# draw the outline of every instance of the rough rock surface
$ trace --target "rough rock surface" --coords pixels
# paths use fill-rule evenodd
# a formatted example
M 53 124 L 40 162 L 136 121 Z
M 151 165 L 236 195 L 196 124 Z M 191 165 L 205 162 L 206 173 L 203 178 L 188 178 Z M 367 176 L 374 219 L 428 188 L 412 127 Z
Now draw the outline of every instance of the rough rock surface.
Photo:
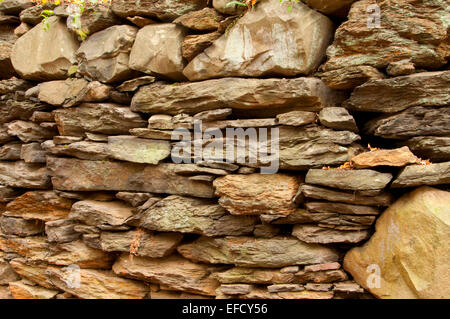
M 182 43 L 187 31 L 182 27 L 170 23 L 166 24 L 149 25 L 139 30 L 136 37 L 130 56 L 129 64 L 130 68 L 144 73 L 160 75 L 176 81 L 180 81 L 184 80 L 183 71 L 185 64 L 182 53 Z
M 382 173 L 372 170 L 329 170 L 312 169 L 307 172 L 305 183 L 331 187 L 347 190 L 377 190 L 382 189 L 392 180 L 392 175 L 388 173 Z
M 357 168 L 368 168 L 380 166 L 387 166 L 402 167 L 411 164 L 419 164 L 421 160 L 411 152 L 408 147 L 403 147 L 398 149 L 388 150 L 378 150 L 362 153 L 356 156 L 351 159 L 353 166 Z
M 75 288 L 68 285 L 66 280 L 67 274 L 63 269 L 52 267 L 47 270 L 50 282 L 61 290 L 68 292 L 80 298 L 87 299 L 144 299 L 148 291 L 148 289 L 145 284 L 131 280 L 118 277 L 110 271 L 95 270 L 89 269 L 84 269 L 80 270 L 80 288 Z
M 108 138 L 108 144 L 107 148 L 111 157 L 115 159 L 137 163 L 157 164 L 170 155 L 171 148 L 169 142 L 163 141 L 141 139 L 133 136 L 112 136 Z
M 39 189 L 46 189 L 50 186 L 50 182 L 46 167 L 42 165 L 38 164 L 29 164 L 22 161 L 15 162 L 0 162 L 0 183 L 7 186 L 24 188 Z
M 39 24 L 17 40 L 11 54 L 11 60 L 15 70 L 22 78 L 32 80 L 54 80 L 67 78 L 67 72 L 73 63 L 75 63 L 75 53 L 79 45 L 73 34 L 66 28 L 65 24 L 58 17 L 50 17 L 48 22 L 49 26 L 48 31 L 44 30 L 43 24 Z
M 139 223 L 140 227 L 158 231 L 176 231 L 184 233 L 194 233 L 209 236 L 240 235 L 252 234 L 257 218 L 241 216 L 232 216 L 225 211 L 222 207 L 210 201 L 178 196 L 169 196 L 152 206 L 139 217 Z
M 179 290 L 204 295 L 215 295 L 215 290 L 218 286 L 218 282 L 212 278 L 211 273 L 219 267 L 210 266 L 203 264 L 195 264 L 188 260 L 176 255 L 164 258 L 153 259 L 140 257 L 135 257 L 131 258 L 126 254 L 122 254 L 113 266 L 113 270 L 117 275 L 159 284 L 166 286 L 172 290 Z
M 54 191 L 30 191 L 18 197 L 14 200 L 7 204 L 6 211 L 3 216 L 19 217 L 26 219 L 33 219 L 45 221 L 53 221 L 66 218 L 68 215 L 72 205 L 73 201 L 59 196 Z
M 84 103 L 77 107 L 73 108 L 58 109 L 54 111 L 55 119 L 59 131 L 61 135 L 84 136 L 86 132 L 106 134 L 127 134 L 130 129 L 144 126 L 145 122 L 139 114 L 131 112 L 129 108 L 121 105 L 108 103 L 101 103 L 97 104 L 91 103 Z
M 413 165 L 405 167 L 399 174 L 392 184 L 392 188 L 407 187 L 411 187 L 423 185 L 431 185 L 450 184 L 450 162 L 445 162 L 443 163 L 434 164 L 428 165 Z
M 299 265 L 330 262 L 336 261 L 339 257 L 338 253 L 335 249 L 313 244 L 307 244 L 297 240 L 293 237 L 276 237 L 269 239 L 264 239 L 248 237 L 237 237 L 230 236 L 221 238 L 212 238 L 202 237 L 192 243 L 179 246 L 178 252 L 186 258 L 194 261 L 218 264 L 234 264 L 238 266 L 273 268 L 291 265 Z
M 209 198 L 213 196 L 213 190 L 212 185 L 190 179 L 186 176 L 178 175 L 175 170 L 175 164 L 161 164 L 157 166 L 153 166 L 142 164 L 98 161 L 87 161 L 71 159 L 55 158 L 49 158 L 47 162 L 55 189 L 71 191 L 95 191 L 99 190 L 120 191 L 142 191 L 158 193 L 188 195 L 199 197 Z
M 76 54 L 79 65 L 78 72 L 105 83 L 111 83 L 126 80 L 132 75 L 132 70 L 128 67 L 130 50 L 135 40 L 136 35 L 138 31 L 136 27 L 124 25 L 113 26 L 102 31 L 96 33 L 82 43 Z
M 334 42 L 327 50 L 328 60 L 325 67 L 328 70 L 351 66 L 367 65 L 379 68 L 387 67 L 390 63 L 406 59 L 411 60 L 417 68 L 433 69 L 438 68 L 446 63 L 446 53 L 447 26 L 445 22 L 449 15 L 446 9 L 447 4 L 445 0 L 418 3 L 414 0 L 385 1 L 371 0 L 362 0 L 353 4 L 348 16 L 348 20 L 340 26 L 336 32 Z M 378 24 L 375 10 L 373 5 L 378 5 L 382 14 Z M 408 19 L 403 18 L 408 15 Z
M 220 198 L 218 203 L 232 214 L 237 215 L 256 215 L 263 214 L 288 215 L 295 210 L 295 206 L 293 202 L 293 198 L 297 191 L 299 186 L 299 180 L 292 176 L 277 174 L 270 175 L 256 174 L 248 175 L 229 175 L 219 178 L 214 181 L 215 192 Z
M 183 0 L 174 2 L 170 0 L 155 1 L 153 0 L 135 0 L 131 1 L 127 0 L 112 0 L 112 9 L 114 13 L 122 17 L 138 16 L 155 17 L 164 21 L 170 21 L 176 19 L 176 18 L 192 11 L 201 9 L 207 5 L 207 0 Z
M 357 282 L 376 296 L 380 298 L 444 298 L 450 294 L 448 272 L 449 274 L 448 255 L 450 248 L 447 240 L 450 233 L 449 222 L 449 216 L 450 198 L 448 192 L 428 187 L 422 187 L 401 198 L 385 211 L 377 222 L 375 235 L 362 247 L 354 248 L 345 256 L 344 265 L 345 269 L 351 273 Z M 374 276 L 375 266 L 368 271 L 367 270 L 370 265 L 377 265 L 379 274 L 378 281 Z
M 181 113 L 194 114 L 198 112 L 227 107 L 246 110 L 272 108 L 281 112 L 283 108 L 315 111 L 327 106 L 335 106 L 343 100 L 341 95 L 325 86 L 320 80 L 312 78 L 278 79 L 245 79 L 225 78 L 221 79 L 175 85 L 156 84 L 142 87 L 133 98 L 131 109 L 135 111 L 170 114 L 175 115 Z
M 429 72 L 419 73 L 407 76 L 393 78 L 389 79 L 373 80 L 367 82 L 354 90 L 351 97 L 345 104 L 348 109 L 368 112 L 391 113 L 401 111 L 413 106 L 420 106 L 424 107 L 431 106 L 447 106 L 450 102 L 450 71 L 441 71 L 439 72 Z
M 450 108 L 449 106 L 438 108 L 430 108 L 417 106 L 409 108 L 399 113 L 382 116 L 366 122 L 364 129 L 369 134 L 389 139 L 406 139 L 411 137 L 427 135 L 436 136 L 446 136 L 450 134 L 450 128 L 448 125 L 450 118 Z
M 287 3 L 281 4 L 276 0 L 266 0 L 256 5 L 255 9 L 250 11 L 246 14 L 220 38 L 210 47 L 191 61 L 183 73 L 190 81 L 221 77 L 238 76 L 292 76 L 300 74 L 309 74 L 317 68 L 325 55 L 325 51 L 331 39 L 333 24 L 328 18 L 300 3 L 293 6 L 292 10 L 287 10 Z

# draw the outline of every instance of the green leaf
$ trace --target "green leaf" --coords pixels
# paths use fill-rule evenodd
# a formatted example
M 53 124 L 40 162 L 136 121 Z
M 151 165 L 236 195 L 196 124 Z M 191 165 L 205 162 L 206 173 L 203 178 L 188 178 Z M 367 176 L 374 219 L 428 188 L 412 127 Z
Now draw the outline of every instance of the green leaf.
M 246 4 L 239 1 L 230 1 L 232 2 L 228 2 L 226 6 L 226 7 L 230 7 L 234 5 L 242 6 L 246 7 L 247 6 Z

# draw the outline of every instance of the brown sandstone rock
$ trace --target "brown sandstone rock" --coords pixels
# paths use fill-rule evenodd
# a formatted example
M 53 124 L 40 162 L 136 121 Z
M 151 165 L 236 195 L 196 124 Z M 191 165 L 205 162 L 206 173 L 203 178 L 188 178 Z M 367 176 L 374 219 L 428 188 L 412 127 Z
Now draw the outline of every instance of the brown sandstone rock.
M 364 246 L 352 249 L 347 254 L 344 261 L 344 267 L 355 279 L 362 286 L 379 298 L 446 298 L 450 295 L 448 254 L 450 250 L 448 239 L 450 233 L 449 222 L 450 197 L 448 192 L 428 187 L 422 187 L 402 197 L 382 214 L 377 222 L 375 235 Z
M 228 0 L 213 0 L 212 3 L 214 8 L 218 11 L 225 14 L 234 15 L 238 15 L 242 13 L 245 9 L 244 7 L 236 5 L 228 6 L 227 6 L 229 2 Z
M 8 217 L 4 215 L 0 219 L 0 228 L 2 233 L 6 235 L 13 235 L 22 237 L 31 236 L 43 233 L 44 229 L 44 225 L 42 222 L 35 220 L 28 220 L 20 218 Z
M 190 81 L 221 77 L 238 76 L 256 77 L 261 76 L 294 76 L 300 74 L 310 74 L 318 67 L 325 54 L 325 50 L 331 39 L 333 28 L 333 24 L 328 18 L 300 3 L 293 6 L 292 10 L 287 10 L 287 3 L 280 4 L 278 0 L 266 0 L 256 5 L 255 9 L 249 11 L 230 28 L 227 34 L 220 38 L 210 47 L 191 61 L 183 72 Z
M 193 59 L 207 48 L 212 45 L 214 41 L 218 39 L 222 34 L 219 32 L 215 32 L 211 33 L 196 35 L 189 35 L 185 37 L 182 46 L 182 54 L 185 59 L 189 61 Z
M 22 281 L 18 281 L 14 282 L 9 282 L 9 289 L 14 299 L 51 299 L 55 297 L 59 292 L 58 290 L 53 290 L 45 288 L 38 286 L 34 286 L 26 284 Z
M 39 93 L 38 97 L 40 101 L 56 106 L 70 107 L 85 102 L 99 102 L 107 99 L 109 96 L 111 88 L 98 82 L 89 82 L 83 79 L 68 79 L 64 81 L 53 81 L 41 83 L 39 86 Z
M 84 136 L 86 131 L 94 133 L 111 134 L 127 134 L 130 129 L 144 126 L 146 122 L 142 118 L 139 114 L 133 112 L 127 107 L 115 104 L 105 103 L 96 104 L 90 103 L 84 103 L 77 107 L 73 108 L 59 109 L 54 111 L 55 120 L 58 125 L 58 129 L 61 135 Z
M 225 78 L 221 79 L 175 85 L 170 85 L 157 83 L 140 88 L 133 98 L 131 109 L 135 111 L 176 115 L 180 113 L 193 114 L 204 111 L 220 109 L 224 107 L 243 110 L 247 113 L 253 110 L 273 109 L 277 115 L 285 110 L 299 110 L 316 111 L 328 106 L 334 106 L 342 101 L 342 95 L 330 89 L 318 79 L 312 78 L 280 79 L 259 79 Z
M 80 239 L 80 233 L 75 231 L 75 226 L 79 224 L 71 220 L 67 219 L 60 219 L 60 220 L 45 222 L 45 233 L 49 242 L 64 243 L 74 241 Z
M 379 190 L 384 188 L 392 180 L 392 175 L 388 173 L 380 173 L 376 171 L 367 169 L 361 170 L 336 170 L 310 169 L 306 176 L 306 183 L 348 190 Z
M 378 209 L 370 206 L 354 205 L 340 203 L 324 202 L 309 202 L 305 204 L 306 209 L 311 212 L 324 213 L 335 213 L 351 215 L 378 215 L 379 213 Z
M 9 143 L 2 146 L 0 146 L 0 160 L 20 160 L 20 156 L 22 145 L 23 144 L 15 143 Z
M 179 82 L 185 79 L 182 72 L 185 65 L 182 54 L 182 43 L 187 31 L 182 27 L 172 24 L 166 24 L 157 24 L 149 25 L 139 30 L 136 37 L 136 40 L 131 51 L 129 65 L 131 69 L 150 74 L 157 74 Z
M 335 15 L 335 14 L 339 16 L 343 15 L 347 12 L 350 7 L 351 4 L 357 0 L 303 0 L 301 1 L 305 3 L 311 7 L 325 14 L 330 14 Z
M 165 257 L 171 254 L 176 248 L 183 238 L 183 235 L 178 233 L 153 233 L 140 230 L 139 231 L 119 232 L 101 232 L 100 239 L 101 249 L 108 252 L 130 252 L 133 248 L 132 246 L 137 242 L 135 251 L 132 251 L 133 255 L 144 257 L 157 258 Z
M 83 141 L 67 144 L 60 145 L 56 145 L 51 141 L 47 141 L 41 144 L 43 149 L 49 154 L 58 155 L 65 155 L 81 159 L 90 160 L 104 160 L 109 157 L 107 145 L 106 143 L 99 143 Z
M 240 266 L 270 268 L 277 268 L 292 265 L 298 265 L 320 263 L 336 261 L 339 257 L 339 253 L 334 248 L 329 248 L 314 244 L 307 244 L 297 240 L 293 237 L 275 237 L 270 239 L 247 237 L 228 236 L 221 238 L 213 238 L 201 237 L 192 243 L 179 246 L 178 252 L 186 258 L 198 262 L 203 262 L 215 264 L 233 264 Z
M 341 243 L 352 244 L 356 244 L 369 238 L 370 234 L 369 230 L 351 231 L 343 231 L 327 228 L 320 227 L 313 225 L 303 225 L 299 224 L 294 226 L 293 230 L 292 235 L 302 241 L 309 243 L 326 244 Z
M 422 107 L 418 106 L 416 107 L 411 107 L 399 113 L 379 117 L 365 123 L 365 132 L 369 134 L 389 139 L 406 139 L 411 137 L 427 135 L 438 136 L 448 136 L 450 133 L 450 127 L 448 124 L 450 120 L 450 106 L 445 106 L 440 108 Z
M 47 262 L 51 264 L 62 266 L 67 266 L 72 264 L 76 264 L 82 268 L 94 268 L 107 269 L 111 266 L 114 256 L 109 255 L 101 250 L 93 249 L 85 245 L 82 241 L 78 241 L 56 245 L 52 245 L 46 242 L 46 237 L 35 236 L 31 237 L 21 238 L 17 237 L 5 238 L 0 237 L 0 247 L 3 251 L 16 253 L 32 262 Z
M 169 156 L 171 152 L 171 148 L 170 143 L 166 141 L 150 140 L 143 139 L 132 136 L 110 136 L 108 138 L 107 151 L 110 157 L 115 159 L 137 163 L 157 164 Z
M 419 136 L 421 137 L 414 137 L 401 144 L 406 144 L 414 153 L 420 156 L 425 159 L 429 159 L 433 162 L 450 161 L 450 137 Z
M 295 210 L 295 206 L 292 200 L 298 189 L 299 185 L 299 180 L 292 176 L 281 174 L 266 175 L 264 174 L 252 174 L 248 175 L 228 175 L 214 180 L 215 194 L 220 196 L 219 203 L 222 207 L 226 208 L 231 214 L 238 215 L 254 215 L 265 214 L 288 215 Z
M 30 122 L 19 120 L 9 123 L 5 124 L 7 131 L 10 136 L 16 136 L 22 141 L 26 143 L 37 141 L 37 142 L 42 141 L 53 138 L 54 135 L 57 135 L 57 131 L 53 128 L 45 128 L 33 122 Z
M 56 287 L 80 298 L 85 299 L 144 299 L 148 291 L 147 287 L 145 284 L 132 280 L 121 278 L 117 276 L 111 271 L 107 271 L 87 269 L 80 269 L 80 287 L 70 287 L 67 282 L 67 272 L 59 268 L 49 268 L 47 272 L 49 279 Z
M 121 19 L 113 13 L 113 11 L 107 6 L 106 6 L 92 4 L 86 3 L 79 19 L 79 22 L 81 26 L 81 30 L 88 36 L 112 26 L 116 25 L 121 23 Z M 74 19 L 67 18 L 67 26 L 69 30 L 74 31 L 79 31 L 78 25 L 74 23 Z
M 17 40 L 11 54 L 11 60 L 15 70 L 23 78 L 33 80 L 54 80 L 67 78 L 67 71 L 75 61 L 75 52 L 78 48 L 78 42 L 62 21 L 56 17 L 50 17 L 48 31 L 44 30 L 44 26 L 42 23 L 38 25 Z
M 413 106 L 420 106 L 424 107 L 433 106 L 447 106 L 450 102 L 450 71 L 442 71 L 438 72 L 427 72 L 387 79 L 375 80 L 369 81 L 355 89 L 352 94 L 350 99 L 345 103 L 345 107 L 357 111 L 391 113 L 401 111 Z
M 190 180 L 187 176 L 182 176 L 177 174 L 177 170 L 183 169 L 184 165 L 172 164 L 162 164 L 155 166 L 142 164 L 101 161 L 85 161 L 72 159 L 54 158 L 47 158 L 47 167 L 51 173 L 54 188 L 59 190 L 76 191 L 92 191 L 99 190 L 122 191 L 137 191 L 169 194 L 190 195 L 198 197 L 213 198 L 213 187 L 207 183 Z
M 412 187 L 424 185 L 431 185 L 450 184 L 450 162 L 445 162 L 441 163 L 428 165 L 414 165 L 408 166 L 404 168 L 393 182 L 391 187 L 394 188 L 408 187 Z
M 354 3 L 348 16 L 348 20 L 338 28 L 333 45 L 327 49 L 328 60 L 325 66 L 326 70 L 338 69 L 347 66 L 369 65 L 378 68 L 388 67 L 389 63 L 406 59 L 410 59 L 417 68 L 433 69 L 438 68 L 446 63 L 446 55 L 445 42 L 447 38 L 447 25 L 443 22 L 450 16 L 446 10 L 447 2 L 443 0 L 431 2 L 417 2 L 413 0 L 386 1 L 370 0 L 364 0 Z M 379 28 L 376 24 L 376 12 L 372 6 L 378 5 L 381 16 Z
M 123 226 L 128 219 L 133 216 L 132 208 L 125 204 L 119 201 L 111 202 L 103 202 L 91 200 L 86 200 L 84 201 L 80 201 L 73 204 L 69 216 L 70 219 L 80 221 L 87 225 L 96 226 L 100 228 L 104 226 Z
M 25 120 L 23 121 L 29 120 L 35 111 L 40 111 L 45 110 L 49 108 L 49 106 L 42 103 L 30 101 L 0 100 L 0 122 L 1 124 L 13 121 L 14 120 Z
M 190 12 L 174 20 L 173 23 L 181 25 L 190 29 L 201 31 L 214 31 L 218 29 L 221 21 L 225 18 L 215 10 L 211 8 L 204 8 L 204 9 L 197 11 Z
M 287 284 L 293 282 L 294 278 L 294 273 L 284 273 L 277 269 L 276 270 L 257 268 L 251 268 L 235 267 L 226 271 L 214 273 L 213 275 L 219 282 L 231 284 L 232 283 L 238 283 L 261 284 Z
M 388 193 L 384 193 L 379 195 L 373 196 L 365 196 L 358 193 L 357 191 L 352 193 L 348 192 L 339 191 L 311 185 L 304 184 L 301 186 L 301 190 L 305 197 L 317 199 L 325 200 L 333 202 L 340 202 L 344 203 L 361 205 L 378 206 L 389 206 L 393 201 L 393 196 Z
M 189 12 L 202 9 L 207 6 L 207 0 L 183 0 L 174 2 L 170 0 L 162 0 L 158 1 L 150 0 L 112 0 L 112 9 L 114 13 L 122 17 L 137 16 L 155 17 L 164 21 L 170 21 Z
M 374 80 L 386 78 L 383 74 L 375 68 L 370 66 L 360 65 L 362 66 L 356 66 L 344 67 L 336 70 L 332 70 L 319 74 L 320 77 L 330 88 L 342 90 L 352 90 L 356 87 L 361 85 L 370 80 Z
M 163 258 L 153 259 L 141 257 L 136 257 L 130 258 L 129 254 L 123 254 L 116 262 L 113 266 L 113 270 L 117 275 L 126 277 L 164 285 L 172 290 L 189 292 L 191 293 L 210 296 L 215 296 L 215 291 L 219 284 L 216 280 L 212 278 L 211 273 L 221 268 L 202 264 L 197 264 L 193 263 L 188 260 L 176 255 Z
M 78 71 L 82 74 L 86 75 L 95 80 L 105 83 L 111 83 L 126 80 L 133 74 L 132 70 L 128 67 L 129 57 L 130 51 L 135 39 L 138 28 L 127 25 L 116 25 L 94 34 L 82 43 L 76 54 L 79 65 Z
M 418 164 L 420 161 L 409 149 L 408 147 L 402 147 L 402 148 L 390 150 L 378 150 L 362 153 L 356 156 L 351 159 L 353 165 L 357 168 L 368 168 L 380 166 L 385 166 L 402 167 L 411 164 Z
M 9 263 L 5 260 L 1 258 L 0 259 L 0 285 L 6 285 L 10 282 L 15 281 L 20 279 L 19 275 L 12 269 Z
M 319 119 L 322 125 L 337 130 L 346 130 L 354 132 L 358 132 L 358 128 L 354 119 L 345 108 L 339 107 L 328 107 L 321 110 L 319 114 Z
M 45 288 L 52 289 L 58 289 L 50 281 L 46 272 L 47 268 L 54 266 L 49 266 L 45 263 L 41 263 L 31 262 L 23 258 L 15 258 L 9 262 L 14 271 L 24 278 L 41 286 Z
M 47 170 L 45 166 L 38 164 L 29 164 L 22 161 L 18 161 L 16 162 L 0 162 L 0 183 L 7 186 L 24 188 L 41 189 L 47 189 L 50 185 L 50 180 L 47 174 Z
M 277 115 L 277 119 L 279 124 L 290 126 L 303 126 L 312 123 L 316 120 L 317 116 L 316 113 L 312 112 L 300 111 L 293 111 L 291 112 L 285 113 Z
M 16 217 L 27 219 L 35 219 L 45 221 L 52 221 L 67 218 L 73 201 L 60 197 L 52 191 L 30 191 L 18 197 L 7 205 L 7 212 L 4 213 L 5 216 Z
M 139 216 L 139 225 L 144 228 L 159 231 L 175 231 L 185 233 L 195 233 L 210 236 L 239 235 L 244 235 L 252 233 L 256 222 L 256 218 L 240 216 L 232 216 L 225 211 L 222 207 L 210 201 L 178 196 L 169 196 L 155 204 Z
M 23 10 L 28 8 L 34 5 L 32 1 L 26 0 L 5 0 L 0 3 L 0 11 L 4 14 L 19 15 L 19 13 Z

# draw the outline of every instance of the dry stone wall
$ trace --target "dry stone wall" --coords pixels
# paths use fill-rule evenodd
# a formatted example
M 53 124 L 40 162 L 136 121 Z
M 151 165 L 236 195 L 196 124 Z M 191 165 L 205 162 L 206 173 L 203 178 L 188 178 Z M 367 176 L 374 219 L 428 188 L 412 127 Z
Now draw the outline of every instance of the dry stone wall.
M 361 0 L 305 1 L 291 4 L 274 0 L 258 0 L 254 8 L 226 7 L 227 1 L 134 1 L 112 0 L 111 6 L 85 9 L 80 19 L 87 38 L 81 40 L 66 5 L 39 5 L 27 0 L 4 0 L 0 2 L 0 298 L 262 298 L 291 299 L 374 298 L 449 298 L 450 172 L 450 10 L 446 0 Z M 246 130 L 250 144 L 226 134 Z M 55 13 L 43 23 L 41 12 L 52 9 Z

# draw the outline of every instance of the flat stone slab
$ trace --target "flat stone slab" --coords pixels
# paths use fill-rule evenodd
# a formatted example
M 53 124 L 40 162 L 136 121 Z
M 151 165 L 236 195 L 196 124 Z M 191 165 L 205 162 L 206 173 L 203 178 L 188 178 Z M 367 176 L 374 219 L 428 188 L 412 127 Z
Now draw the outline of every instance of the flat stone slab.
M 357 170 L 343 170 L 333 169 L 329 170 L 317 169 L 310 169 L 306 176 L 306 183 L 348 190 L 379 190 L 385 188 L 392 178 L 392 175 L 388 173 L 380 173 L 376 171 L 367 169 Z
M 391 188 L 413 187 L 423 185 L 433 185 L 450 184 L 450 162 L 445 162 L 443 163 L 434 164 L 428 165 L 415 165 L 409 166 L 404 168 L 393 182 Z

